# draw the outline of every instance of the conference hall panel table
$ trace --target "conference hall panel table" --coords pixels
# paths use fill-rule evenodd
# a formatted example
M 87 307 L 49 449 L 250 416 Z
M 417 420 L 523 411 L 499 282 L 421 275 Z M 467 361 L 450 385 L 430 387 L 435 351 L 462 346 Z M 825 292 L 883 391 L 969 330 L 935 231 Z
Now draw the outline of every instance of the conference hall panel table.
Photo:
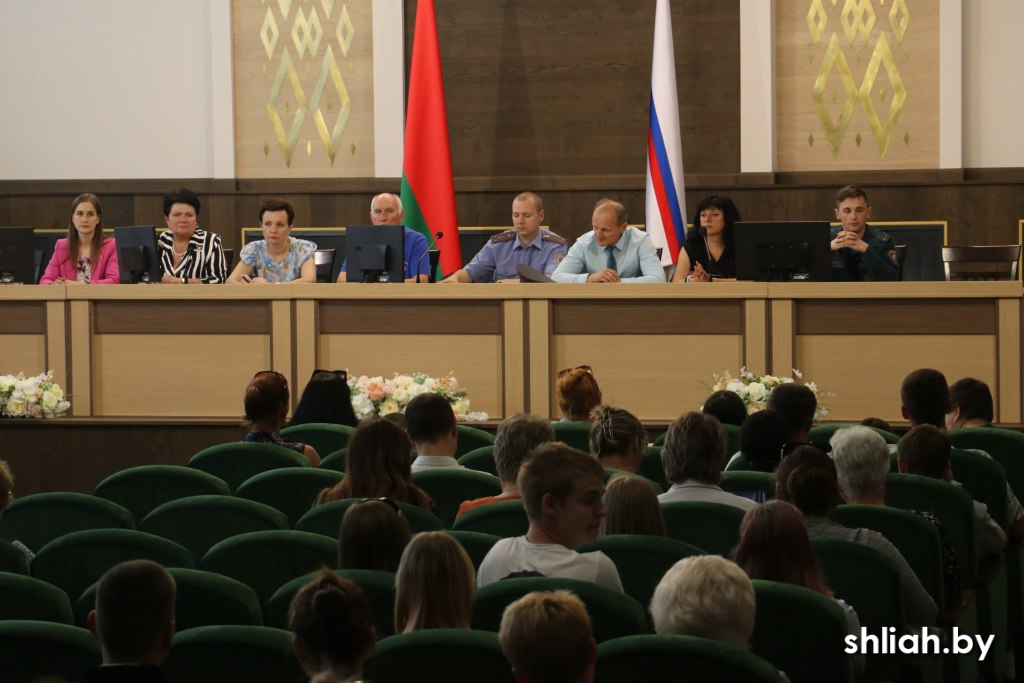
M 746 368 L 786 375 L 795 367 L 829 393 L 830 420 L 858 420 L 870 414 L 899 423 L 899 383 L 906 373 L 918 367 L 938 367 L 952 380 L 969 374 L 990 383 L 997 400 L 997 420 L 1009 424 L 1021 424 L 1021 286 L 1019 282 L 915 283 L 722 283 L 679 285 L 440 285 L 96 286 L 0 286 L 0 373 L 35 373 L 50 367 L 71 393 L 75 418 L 238 419 L 244 387 L 256 370 L 272 368 L 287 374 L 296 400 L 314 368 L 348 369 L 352 375 L 386 375 L 419 371 L 434 375 L 454 374 L 470 394 L 473 409 L 485 411 L 495 420 L 521 410 L 559 417 L 552 390 L 557 370 L 584 364 L 592 366 L 607 403 L 629 409 L 648 422 L 664 422 L 701 405 L 716 372 Z

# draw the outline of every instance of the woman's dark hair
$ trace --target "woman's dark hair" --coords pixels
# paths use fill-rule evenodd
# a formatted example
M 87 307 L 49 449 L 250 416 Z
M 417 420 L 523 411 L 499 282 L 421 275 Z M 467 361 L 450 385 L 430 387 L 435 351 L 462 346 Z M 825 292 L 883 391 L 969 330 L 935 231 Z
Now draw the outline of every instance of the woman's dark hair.
M 399 502 L 406 502 L 431 510 L 432 503 L 428 495 L 411 482 L 412 443 L 407 433 L 391 422 L 378 418 L 371 418 L 360 423 L 348 443 L 345 461 L 345 477 L 335 486 L 322 492 L 317 500 L 317 504 L 348 498 L 370 498 L 387 497 Z
M 793 504 L 806 516 L 830 517 L 838 504 L 840 496 L 835 465 L 831 458 L 818 447 L 810 445 L 802 445 L 797 447 L 783 459 L 776 473 L 778 488 L 777 498 Z
M 708 208 L 715 208 L 722 211 L 725 224 L 723 235 L 724 245 L 724 253 L 732 252 L 733 246 L 733 236 L 734 224 L 741 220 L 738 210 L 732 200 L 728 197 L 716 195 L 710 195 L 702 199 L 697 205 L 693 214 L 692 225 L 686 236 L 686 241 L 703 248 L 703 238 L 700 233 L 700 213 Z
M 306 386 L 291 419 L 290 425 L 317 423 L 324 423 L 344 425 L 356 427 L 358 422 L 351 404 L 351 394 L 349 385 L 341 375 L 327 371 L 315 371 Z
M 749 416 L 741 428 L 739 440 L 740 450 L 752 470 L 772 472 L 780 463 L 782 449 L 789 439 L 789 427 L 781 413 L 770 409 L 766 409 Z
M 411 531 L 407 520 L 393 501 L 370 499 L 350 506 L 343 516 L 339 531 L 338 568 L 343 569 L 361 569 L 397 572 L 402 555 L 411 538 Z
M 746 511 L 740 527 L 740 542 L 733 552 L 733 559 L 751 578 L 786 583 L 807 588 L 831 597 L 832 592 L 824 581 L 821 568 L 813 551 L 801 512 L 789 502 L 772 500 Z
M 363 660 L 371 653 L 376 638 L 369 602 L 359 587 L 351 581 L 340 577 L 323 568 L 314 579 L 299 590 L 291 602 L 288 618 L 288 627 L 309 653 L 309 665 L 320 672 L 331 671 L 344 676 L 359 671 Z
M 244 399 L 245 419 L 251 423 L 267 422 L 276 419 L 282 423 L 287 412 L 289 397 L 289 392 L 287 380 L 282 374 L 274 371 L 263 371 L 256 373 L 246 389 Z
M 269 212 L 285 211 L 287 216 L 287 222 L 289 226 L 293 225 L 295 213 L 293 206 L 289 202 L 279 199 L 271 198 L 263 201 L 259 210 L 259 223 L 262 224 L 264 213 Z
M 747 418 L 747 409 L 741 397 L 736 392 L 725 390 L 720 390 L 712 393 L 706 400 L 702 408 L 702 413 L 716 416 L 720 423 L 738 426 L 743 425 Z
M 95 194 L 83 193 L 74 198 L 71 205 L 71 218 L 69 218 L 68 247 L 68 259 L 77 262 L 80 244 L 78 233 L 74 225 L 73 217 L 76 209 L 81 204 L 87 202 L 92 204 L 98 216 L 98 221 L 91 242 L 90 260 L 95 266 L 100 256 L 104 235 L 102 228 L 102 207 L 99 199 Z
M 162 205 L 164 217 L 169 216 L 173 205 L 179 203 L 189 205 L 195 210 L 197 219 L 199 217 L 201 204 L 199 198 L 194 192 L 186 188 L 181 189 L 164 196 Z

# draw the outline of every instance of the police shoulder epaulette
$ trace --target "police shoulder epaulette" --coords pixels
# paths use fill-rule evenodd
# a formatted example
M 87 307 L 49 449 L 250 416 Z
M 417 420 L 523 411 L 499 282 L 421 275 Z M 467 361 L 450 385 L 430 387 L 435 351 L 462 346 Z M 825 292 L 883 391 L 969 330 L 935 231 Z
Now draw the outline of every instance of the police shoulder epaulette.
M 566 238 L 551 232 L 542 232 L 542 241 L 560 244 L 567 244 Z
M 513 229 L 498 233 L 494 235 L 490 238 L 490 242 L 495 243 L 500 243 L 512 241 L 516 238 L 516 231 Z
M 893 240 L 892 236 L 886 233 L 879 231 L 877 234 L 877 238 L 881 241 L 891 241 Z

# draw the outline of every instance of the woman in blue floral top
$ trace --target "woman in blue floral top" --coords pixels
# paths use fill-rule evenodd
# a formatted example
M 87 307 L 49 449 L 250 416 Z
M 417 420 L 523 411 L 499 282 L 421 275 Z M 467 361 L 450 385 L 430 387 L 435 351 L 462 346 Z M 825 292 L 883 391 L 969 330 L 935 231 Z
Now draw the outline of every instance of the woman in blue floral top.
M 312 242 L 291 237 L 294 219 L 294 209 L 288 202 L 277 199 L 267 199 L 260 207 L 259 216 L 264 239 L 249 243 L 240 251 L 240 261 L 228 279 L 230 284 L 255 284 L 301 282 L 315 283 L 317 278 L 313 256 L 317 246 Z

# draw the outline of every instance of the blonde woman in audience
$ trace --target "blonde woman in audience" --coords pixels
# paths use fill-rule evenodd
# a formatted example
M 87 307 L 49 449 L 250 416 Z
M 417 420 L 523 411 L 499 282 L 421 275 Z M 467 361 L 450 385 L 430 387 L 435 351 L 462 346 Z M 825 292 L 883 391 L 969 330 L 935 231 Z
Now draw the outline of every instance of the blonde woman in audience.
M 408 522 L 395 502 L 387 497 L 362 501 L 349 507 L 344 514 L 339 531 L 338 568 L 343 569 L 359 569 L 397 572 L 402 555 L 411 538 L 410 528 Z
M 271 370 L 264 370 L 256 373 L 246 389 L 244 398 L 245 418 L 250 424 L 250 432 L 243 438 L 243 442 L 273 444 L 287 448 L 305 456 L 314 467 L 320 464 L 320 456 L 311 445 L 287 441 L 281 438 L 278 432 L 285 424 L 289 406 L 290 395 L 286 378 L 281 373 Z
M 820 565 L 814 553 L 805 527 L 802 513 L 793 505 L 783 501 L 773 500 L 746 511 L 741 523 L 739 544 L 733 553 L 734 561 L 752 578 L 786 583 L 809 589 L 831 598 L 834 594 L 825 583 Z M 835 599 L 844 611 L 849 635 L 860 635 L 860 623 L 856 611 L 842 599 Z M 864 654 L 854 654 L 851 660 L 854 676 L 864 673 Z
M 389 498 L 394 501 L 413 504 L 431 511 L 434 506 L 428 495 L 411 482 L 411 455 L 412 445 L 407 433 L 393 423 L 380 418 L 371 418 L 362 422 L 349 440 L 345 460 L 345 476 L 336 486 L 322 490 L 316 502 L 317 505 L 337 500 L 352 498 Z
M 565 590 L 550 592 L 532 592 L 520 598 L 506 607 L 502 617 L 499 633 L 500 642 L 518 683 L 591 683 L 595 677 L 596 647 L 588 612 L 580 598 Z
M 402 556 L 396 578 L 395 617 L 395 634 L 427 629 L 470 629 L 476 577 L 471 560 L 457 540 L 443 532 L 422 532 L 412 539 Z
M 562 422 L 589 422 L 591 411 L 602 402 L 602 395 L 592 371 L 590 365 L 581 365 L 574 368 L 567 368 L 558 372 L 556 379 L 556 391 L 559 406 L 564 416 Z
M 664 519 L 656 491 L 646 479 L 636 476 L 622 474 L 617 476 L 613 476 L 607 484 L 604 499 L 606 515 L 602 521 L 601 535 L 623 534 L 665 536 L 666 530 Z
M 696 636 L 724 642 L 739 648 L 747 649 L 754 628 L 755 606 L 755 593 L 750 579 L 739 566 L 715 554 L 683 558 L 668 570 L 656 588 L 650 604 L 650 610 L 657 633 Z
M 72 202 L 68 236 L 57 241 L 51 259 L 39 281 L 39 285 L 54 284 L 116 284 L 121 281 L 115 239 L 104 236 L 102 226 L 102 207 L 97 195 L 86 193 L 77 196 Z
M 292 648 L 302 668 L 310 677 L 310 683 L 349 683 L 361 680 L 363 662 L 373 653 L 376 637 L 368 601 L 356 584 L 324 569 L 312 581 L 300 589 L 293 599 L 289 611 L 289 628 L 293 633 Z
M 590 451 L 601 463 L 603 467 L 634 472 L 639 471 L 647 446 L 647 435 L 640 421 L 628 411 L 610 406 L 599 405 L 590 412 Z

